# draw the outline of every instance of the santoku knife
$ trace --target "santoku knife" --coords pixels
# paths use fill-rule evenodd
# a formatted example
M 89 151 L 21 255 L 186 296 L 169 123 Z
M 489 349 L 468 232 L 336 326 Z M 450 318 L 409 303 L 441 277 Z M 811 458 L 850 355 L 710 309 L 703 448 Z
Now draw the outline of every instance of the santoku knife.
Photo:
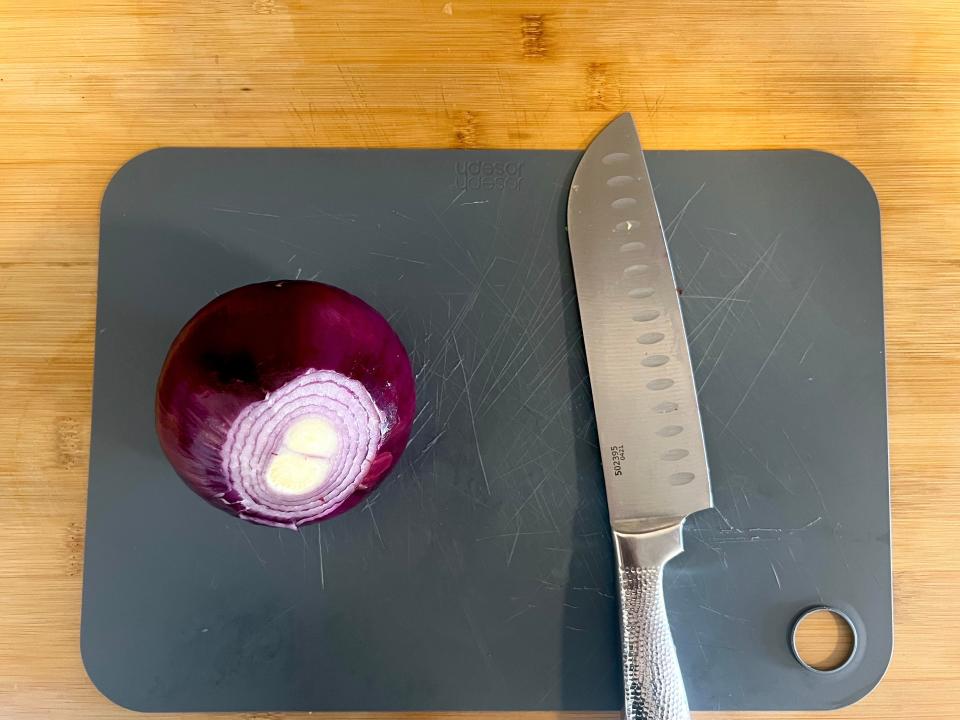
M 682 526 L 687 515 L 713 505 L 696 392 L 673 270 L 641 145 L 631 115 L 623 114 L 602 131 L 587 148 L 573 178 L 568 207 L 569 240 L 597 423 L 611 526 L 617 555 L 626 718 L 635 719 L 678 720 L 689 717 L 688 704 L 665 609 L 662 578 L 664 564 L 682 550 Z

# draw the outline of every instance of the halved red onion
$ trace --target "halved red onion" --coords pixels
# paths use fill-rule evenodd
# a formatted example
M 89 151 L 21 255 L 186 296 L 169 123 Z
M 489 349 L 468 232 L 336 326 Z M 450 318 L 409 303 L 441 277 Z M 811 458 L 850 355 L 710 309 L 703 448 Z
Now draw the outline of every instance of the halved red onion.
M 224 294 L 200 310 L 175 338 L 161 372 L 156 397 L 157 430 L 161 446 L 177 473 L 193 490 L 219 508 L 256 523 L 293 528 L 329 517 L 353 506 L 381 480 L 399 459 L 409 436 L 415 402 L 413 378 L 405 348 L 385 319 L 370 306 L 344 291 L 325 284 L 303 281 L 282 281 L 245 286 Z

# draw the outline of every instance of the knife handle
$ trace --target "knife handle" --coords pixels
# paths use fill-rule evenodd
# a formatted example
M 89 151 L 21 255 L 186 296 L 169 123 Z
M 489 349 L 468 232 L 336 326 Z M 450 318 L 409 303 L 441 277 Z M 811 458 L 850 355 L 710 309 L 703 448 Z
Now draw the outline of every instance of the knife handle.
M 614 533 L 618 563 L 622 642 L 622 651 L 626 720 L 689 720 L 690 716 L 686 694 L 665 608 L 663 588 L 663 568 L 667 561 L 682 551 L 682 518 L 674 524 L 651 532 L 637 533 Z

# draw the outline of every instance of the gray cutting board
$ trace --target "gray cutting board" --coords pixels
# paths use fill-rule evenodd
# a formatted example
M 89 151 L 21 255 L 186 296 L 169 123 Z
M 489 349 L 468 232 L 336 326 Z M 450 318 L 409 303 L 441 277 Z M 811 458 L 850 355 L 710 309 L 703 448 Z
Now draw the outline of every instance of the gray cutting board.
M 83 662 L 96 685 L 115 702 L 141 710 L 615 710 L 622 704 L 612 557 L 598 451 L 564 226 L 567 187 L 579 152 L 165 149 L 138 156 L 116 174 L 103 200 L 93 418 L 82 632 Z M 685 553 L 666 568 L 667 605 L 693 709 L 832 709 L 857 700 L 878 683 L 892 648 L 889 509 L 879 213 L 870 185 L 854 167 L 833 155 L 799 152 L 649 153 L 651 172 L 676 267 L 700 395 L 717 507 L 689 519 Z M 207 506 L 178 480 L 161 455 L 152 427 L 153 388 L 166 349 L 183 322 L 217 294 L 249 282 L 294 277 L 332 282 L 366 299 L 387 315 L 409 348 L 418 378 L 418 412 L 412 440 L 400 466 L 368 502 L 341 517 L 298 533 L 250 525 Z M 802 609 L 824 602 L 853 617 L 861 645 L 848 669 L 817 676 L 794 661 L 786 644 L 791 621 Z

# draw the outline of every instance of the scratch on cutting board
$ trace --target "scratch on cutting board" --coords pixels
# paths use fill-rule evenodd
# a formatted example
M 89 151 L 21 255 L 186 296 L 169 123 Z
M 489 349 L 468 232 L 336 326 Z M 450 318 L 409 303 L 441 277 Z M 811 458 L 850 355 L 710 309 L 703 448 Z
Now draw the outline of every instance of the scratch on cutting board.
M 718 300 L 734 303 L 738 302 L 741 303 L 747 303 L 752 302 L 748 299 L 744 298 L 732 298 L 724 296 L 693 295 L 685 292 L 683 296 L 684 300 L 695 299 Z
M 260 555 L 257 550 L 254 544 L 241 525 L 237 525 L 238 529 L 250 547 L 253 553 L 262 566 L 266 567 L 267 563 Z
M 613 595 L 608 593 L 602 592 L 604 591 L 597 587 L 585 586 L 574 586 L 569 589 L 576 591 L 585 591 L 592 592 L 600 596 L 611 600 L 615 599 Z
M 531 381 L 537 384 L 528 392 L 528 398 L 532 398 L 540 389 L 544 385 L 553 377 L 554 373 L 568 361 L 568 356 L 562 349 L 557 351 L 554 362 L 548 361 L 545 366 Z M 514 373 L 511 380 L 516 379 L 529 362 L 534 359 L 535 353 L 548 333 L 544 332 L 541 339 L 530 351 L 529 355 Z M 500 397 L 511 387 L 509 382 L 503 385 L 497 395 L 487 402 L 486 406 L 488 410 L 493 409 Z M 565 313 L 567 307 L 576 299 L 575 295 L 560 308 L 547 328 L 548 331 Z M 581 341 L 581 333 L 577 332 L 570 340 L 568 344 L 568 351 L 579 345 Z M 540 331 L 540 326 L 534 329 L 535 334 Z
M 739 402 L 724 425 L 723 430 L 725 432 L 747 399 L 769 362 L 776 352 L 807 299 L 823 268 L 822 264 L 814 276 L 789 319 L 769 352 L 741 398 Z
M 520 504 L 514 514 L 514 518 L 518 517 L 524 508 L 533 498 L 548 478 L 546 475 L 534 488 L 524 501 Z
M 369 255 L 377 256 L 403 262 L 406 262 L 419 265 L 426 265 L 426 262 L 420 260 L 373 251 L 368 251 Z
M 426 410 L 431 404 L 431 402 L 429 399 L 421 408 L 412 421 L 412 425 L 415 426 L 423 414 Z M 422 373 L 425 368 L 426 370 L 426 363 L 420 372 Z M 415 378 L 419 378 L 420 373 L 419 372 Z
M 722 335 L 726 339 L 717 355 L 708 377 L 708 379 L 720 364 L 727 348 L 737 334 L 737 332 L 742 322 L 742 313 L 738 315 L 732 311 L 733 303 L 740 300 L 731 298 L 729 300 L 727 309 L 718 325 L 714 335 L 707 347 L 703 352 L 702 357 L 694 369 L 695 373 L 699 372 L 700 367 L 707 361 L 716 342 Z M 723 329 L 732 314 L 736 324 L 728 331 L 724 334 Z M 706 384 L 706 380 L 701 386 L 700 392 Z
M 823 519 L 823 515 L 819 515 L 814 519 L 799 527 L 778 528 L 774 527 L 757 527 L 741 528 L 733 525 L 719 507 L 715 506 L 713 510 L 726 526 L 712 533 L 697 527 L 695 534 L 700 540 L 704 534 L 724 536 L 728 535 L 751 536 L 747 538 L 743 538 L 727 541 L 732 542 L 749 540 L 754 541 L 760 540 L 762 534 L 772 535 L 774 539 L 779 538 L 784 535 L 792 535 L 806 531 L 818 525 Z
M 709 659 L 705 651 L 704 646 L 702 635 L 698 630 L 696 633 L 697 645 L 702 657 L 703 657 L 704 661 L 708 663 Z
M 549 448 L 538 455 L 526 459 L 521 463 L 501 472 L 498 476 L 500 478 L 504 478 L 527 467 L 549 456 L 553 457 L 557 454 L 553 448 Z
M 576 299 L 575 292 L 571 291 L 569 299 L 552 315 L 545 315 L 542 320 L 535 314 L 527 328 L 522 331 L 523 335 L 529 338 L 540 336 L 540 340 L 527 351 L 526 346 L 530 341 L 518 345 L 515 358 L 508 359 L 503 368 L 494 381 L 488 385 L 490 389 L 484 396 L 480 409 L 488 411 L 494 407 L 501 396 L 509 389 L 511 381 L 517 378 L 529 362 L 536 358 L 536 352 L 550 333 L 541 331 L 545 324 L 547 332 L 563 317 L 567 309 Z M 527 397 L 533 397 L 543 384 L 549 381 L 553 374 L 567 359 L 567 355 L 561 350 L 556 353 L 556 359 L 552 361 L 548 360 L 532 381 L 537 383 L 529 393 Z M 510 379 L 500 387 L 499 392 L 490 399 L 490 395 L 507 372 L 514 359 L 518 359 L 524 351 L 528 352 L 527 357 L 513 373 Z M 568 345 L 571 349 L 580 343 L 580 335 L 578 332 Z
M 837 546 L 837 549 L 844 567 L 849 571 L 850 567 L 849 562 L 843 549 L 843 543 L 841 542 L 842 528 L 842 523 L 838 522 L 834 524 L 832 536 L 834 542 Z
M 667 234 L 666 241 L 668 245 L 672 239 L 683 218 L 693 201 L 702 191 L 705 188 L 706 182 L 703 182 L 700 186 L 685 203 L 679 212 L 667 226 L 666 229 Z
M 216 212 L 232 214 L 238 214 L 261 217 L 276 218 L 280 218 L 280 215 L 269 213 L 219 207 L 211 207 L 212 210 Z
M 511 312 L 507 313 L 497 330 L 495 337 L 500 338 L 495 358 L 499 358 L 501 352 L 508 338 L 515 337 L 519 334 L 519 342 L 515 342 L 505 361 L 500 364 L 500 369 L 494 378 L 493 372 L 496 368 L 496 363 L 490 363 L 488 372 L 480 391 L 480 406 L 482 410 L 489 398 L 490 394 L 496 387 L 500 380 L 510 369 L 515 359 L 519 358 L 533 339 L 530 333 L 531 326 L 539 316 L 543 304 L 538 304 L 531 315 L 529 321 L 526 326 L 518 320 L 518 315 L 522 309 L 527 309 L 526 303 L 518 303 Z
M 749 619 L 738 617 L 721 612 L 709 606 L 703 605 L 698 605 L 703 610 L 724 618 L 730 620 L 744 624 L 751 624 Z
M 434 447 L 444 434 L 445 434 L 446 430 L 444 430 L 439 433 L 426 444 L 417 457 L 418 460 L 430 451 Z
M 737 237 L 738 235 L 737 233 L 729 231 L 719 228 L 707 226 L 704 226 L 704 230 L 712 231 L 729 236 L 733 237 Z
M 307 574 L 307 559 L 308 549 L 307 540 L 304 532 L 304 528 L 302 526 L 297 528 L 297 532 L 301 538 L 302 544 L 302 564 L 304 577 L 306 580 Z
M 268 620 L 264 627 L 267 627 L 277 622 L 282 618 L 298 607 L 299 603 L 295 603 L 284 609 Z
M 736 331 L 742 325 L 743 311 L 739 315 L 733 310 L 735 302 L 744 302 L 746 310 L 753 311 L 749 306 L 755 291 L 766 272 L 771 266 L 770 261 L 763 260 L 769 255 L 771 260 L 782 234 L 778 234 L 767 249 L 761 255 L 758 260 L 764 268 L 748 298 L 735 298 L 732 293 L 744 284 L 740 282 L 735 290 L 720 299 L 716 307 L 726 303 L 726 310 L 706 350 L 694 371 L 698 372 L 701 366 L 707 359 L 717 339 L 722 335 L 727 338 L 717 355 L 713 365 L 700 387 L 698 392 L 702 392 L 720 365 L 727 349 L 737 335 Z M 735 320 L 735 328 L 725 333 L 721 331 L 732 313 Z M 744 277 L 745 281 L 759 265 L 754 264 L 750 271 Z
M 386 547 L 372 507 L 373 505 L 373 499 L 365 504 L 364 509 L 370 513 L 371 520 L 376 534 L 381 545 L 385 550 Z
M 466 193 L 466 189 L 462 189 L 439 214 L 439 217 L 443 217 L 458 200 Z
M 766 460 L 762 460 L 752 448 L 748 447 L 735 431 L 730 430 L 729 434 L 746 453 L 752 457 L 759 467 L 763 469 L 769 477 L 779 484 L 785 491 L 792 495 L 796 495 L 796 492 L 786 485 L 780 477 L 775 473 Z M 720 418 L 707 407 L 701 404 L 701 408 L 704 413 L 711 416 L 719 423 L 723 422 Z
M 493 665 L 493 656 L 489 648 L 481 628 L 476 621 L 465 601 L 461 601 L 460 606 L 478 653 L 480 654 L 488 671 L 495 676 L 499 674 L 499 670 Z
M 782 433 L 789 443 L 794 454 L 800 463 L 804 471 L 814 488 L 820 502 L 821 508 L 826 513 L 826 507 L 824 499 L 817 482 L 807 465 L 798 451 L 793 441 L 784 429 L 780 428 Z
M 692 288 L 694 287 L 697 277 L 705 265 L 711 253 L 711 249 L 707 249 L 701 261 L 692 275 L 684 284 L 685 287 Z
M 323 552 L 322 535 L 322 531 L 318 526 L 318 532 L 317 537 L 319 556 L 321 586 L 321 590 L 325 590 L 324 562 Z
M 429 416 L 426 419 L 419 427 L 415 429 L 412 435 L 408 441 L 408 446 L 413 444 L 413 442 L 422 432 L 428 425 L 430 420 L 435 417 L 435 413 L 431 412 Z
M 346 222 L 353 223 L 357 222 L 357 216 L 349 214 L 337 214 L 328 212 L 318 208 L 312 208 L 318 216 L 324 217 L 341 222 Z
M 753 264 L 731 290 L 724 295 L 724 299 L 720 301 L 709 311 L 705 317 L 692 328 L 688 334 L 691 342 L 697 339 L 711 320 L 722 310 L 729 306 L 729 300 L 734 299 L 737 293 L 746 283 L 757 269 L 768 262 L 767 257 L 771 262 L 778 247 L 781 237 L 779 233 L 770 244 L 756 260 Z
M 716 544 L 738 542 L 757 542 L 780 539 L 785 535 L 794 535 L 807 530 L 819 524 L 824 516 L 819 516 L 801 527 L 787 528 L 755 527 L 741 529 L 732 527 L 728 530 L 721 529 L 718 537 L 714 537 L 712 541 Z M 735 536 L 727 539 L 721 539 L 729 534 Z
M 506 624 L 535 608 L 537 606 L 534 604 L 528 604 L 526 607 L 516 612 L 505 619 L 504 622 Z
M 479 537 L 475 538 L 475 542 L 481 542 L 496 539 L 501 539 L 515 536 L 519 533 L 512 532 L 506 533 Z M 538 531 L 520 532 L 519 536 L 552 535 L 557 534 L 552 530 L 548 530 L 546 531 Z
M 509 567 L 512 561 L 518 542 L 520 534 L 521 528 L 521 524 L 522 523 L 518 522 L 517 528 L 512 545 L 506 560 L 506 566 Z
M 469 384 L 465 369 L 463 366 L 463 361 L 456 335 L 453 335 L 453 340 L 454 348 L 458 358 L 459 364 L 465 387 L 465 392 L 477 454 L 481 472 L 488 495 L 492 494 L 484 463 L 483 456 L 480 446 L 475 417 Z

